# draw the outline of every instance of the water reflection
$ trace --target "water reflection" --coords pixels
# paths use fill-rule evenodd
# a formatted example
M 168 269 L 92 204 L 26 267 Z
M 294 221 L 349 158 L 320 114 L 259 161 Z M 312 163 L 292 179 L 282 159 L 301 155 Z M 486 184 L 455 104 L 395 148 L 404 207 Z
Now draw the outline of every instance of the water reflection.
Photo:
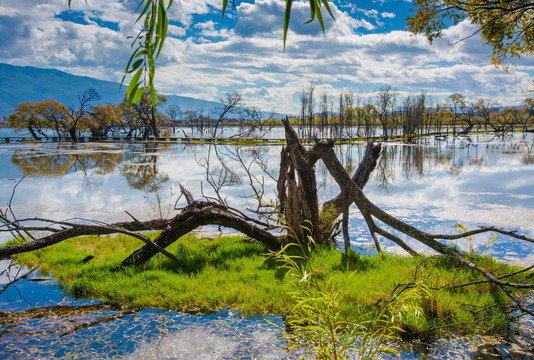
M 268 200 L 273 198 L 279 162 L 280 146 L 248 146 L 164 143 L 147 142 L 142 143 L 76 144 L 32 144 L 0 146 L 0 162 L 4 170 L 0 178 L 0 202 L 6 204 L 14 183 L 9 179 L 28 175 L 15 197 L 14 204 L 30 215 L 43 215 L 42 210 L 64 213 L 82 217 L 114 219 L 125 210 L 141 218 L 154 215 L 139 215 L 140 209 L 149 209 L 153 204 L 172 203 L 180 183 L 198 197 L 220 198 L 238 208 L 255 207 L 249 200 L 256 190 Z M 470 226 L 494 224 L 498 226 L 511 227 L 527 233 L 533 234 L 534 185 L 530 180 L 534 174 L 532 134 L 518 134 L 503 136 L 482 134 L 463 138 L 423 139 L 416 144 L 386 143 L 378 166 L 365 190 L 370 199 L 405 220 L 433 232 L 452 231 L 455 221 Z M 365 151 L 363 144 L 336 146 L 335 152 L 349 172 L 354 171 Z M 320 161 L 316 166 L 320 200 L 331 199 L 339 190 Z M 365 226 L 358 217 L 358 211 L 353 207 L 351 224 L 354 246 L 364 246 L 368 238 Z M 499 253 L 502 258 L 509 253 Z
M 38 273 L 15 283 L 0 295 L 0 356 L 5 359 L 42 359 L 63 358 L 86 359 L 223 359 L 249 358 L 296 359 L 284 350 L 284 343 L 276 337 L 276 333 L 265 321 L 266 317 L 277 322 L 281 320 L 272 316 L 247 318 L 239 316 L 238 312 L 228 310 L 209 315 L 190 315 L 178 312 L 153 309 L 121 309 L 102 303 L 76 300 L 62 295 L 60 289 L 51 281 L 36 282 L 40 278 Z M 7 279 L 4 273 L 0 278 L 0 285 Z M 5 267 L 7 262 L 0 260 L 0 268 Z M 12 267 L 10 271 L 15 274 L 19 269 Z M 18 302 L 23 297 L 27 300 Z
M 79 144 L 65 144 L 52 143 L 48 144 L 36 144 L 33 146 L 20 148 L 15 150 L 11 158 L 12 164 L 16 165 L 25 176 L 59 176 L 74 172 L 82 172 L 85 176 L 96 175 L 104 175 L 112 172 L 123 160 L 123 156 L 122 151 L 113 149 L 113 147 L 101 145 L 83 146 L 79 146 Z
M 159 154 L 170 148 L 171 144 L 159 143 L 150 143 L 146 142 L 137 144 L 129 151 L 126 161 L 120 168 L 120 174 L 124 176 L 132 189 L 148 192 L 154 192 L 160 189 L 169 179 L 168 175 L 160 173 L 158 166 Z
M 201 159 L 209 160 L 214 182 L 225 167 L 241 182 L 230 182 L 220 190 L 228 203 L 241 209 L 249 207 L 248 196 L 251 192 L 246 171 L 235 160 L 240 158 L 264 184 L 267 195 L 273 193 L 279 164 L 280 146 L 213 146 L 197 144 L 155 143 L 83 144 L 22 144 L 0 145 L 0 205 L 8 202 L 15 179 L 28 175 L 19 187 L 13 201 L 16 214 L 60 218 L 76 216 L 115 221 L 130 219 L 122 211 L 127 210 L 139 218 L 164 200 L 171 203 L 179 183 L 185 186 L 196 196 L 200 198 L 202 181 L 206 185 L 206 169 Z M 85 358 L 238 358 L 291 358 L 283 349 L 283 344 L 260 318 L 246 319 L 229 310 L 207 316 L 196 316 L 150 309 L 131 312 L 88 301 L 78 301 L 64 295 L 53 281 L 32 281 L 33 276 L 13 284 L 0 294 L 0 310 L 12 312 L 0 314 L 0 355 L 15 359 L 64 357 Z M 452 232 L 457 221 L 468 227 L 493 224 L 534 236 L 533 134 L 498 137 L 487 134 L 457 139 L 424 139 L 416 144 L 386 144 L 378 168 L 364 191 L 371 200 L 394 215 L 429 232 Z M 401 358 L 492 358 L 486 354 L 498 351 L 505 357 L 515 350 L 518 358 L 528 358 L 531 354 L 514 349 L 522 342 L 532 344 L 532 319 L 525 319 L 517 329 L 523 335 L 512 343 L 506 338 L 484 340 L 457 338 L 441 340 L 422 350 L 406 350 Z M 488 252 L 503 261 L 534 263 L 533 245 L 499 238 Z M 365 252 L 372 243 L 365 225 L 356 209 L 352 207 L 350 227 L 352 246 Z M 366 150 L 362 144 L 337 146 L 334 150 L 346 168 L 352 173 Z M 317 175 L 321 199 L 326 200 L 337 194 L 338 189 L 322 164 L 317 163 Z M 475 249 L 484 249 L 489 242 L 489 237 L 474 237 Z M 387 251 L 399 251 L 392 243 L 382 240 Z M 429 250 L 408 241 L 410 246 L 422 252 Z M 457 242 L 459 248 L 467 248 L 467 243 Z M 99 184 L 97 192 L 88 182 Z M 152 191 L 150 199 L 146 197 L 146 191 Z M 206 195 L 215 196 L 205 187 Z
M 450 233 L 455 231 L 455 222 L 470 228 L 492 225 L 515 230 L 530 236 L 534 236 L 534 185 L 531 180 L 534 173 L 534 167 L 523 160 L 532 156 L 532 135 L 513 134 L 515 136 L 496 137 L 492 134 L 471 136 L 469 140 L 449 138 L 444 140 L 425 139 L 416 145 L 387 144 L 374 180 L 365 189 L 367 196 L 378 205 L 392 214 L 426 231 L 434 233 Z M 530 244 L 519 243 L 498 235 L 498 240 L 490 249 L 489 253 L 499 259 L 513 262 L 530 263 L 534 262 L 534 247 Z M 366 248 L 370 244 L 365 226 L 356 209 L 352 209 L 351 233 L 354 246 Z M 476 249 L 483 250 L 490 242 L 490 236 L 476 236 L 473 241 Z M 402 238 L 417 250 L 426 253 L 429 249 L 404 237 Z M 398 249 L 385 239 L 384 246 L 395 253 Z M 466 240 L 454 242 L 462 249 L 467 249 L 468 245 Z

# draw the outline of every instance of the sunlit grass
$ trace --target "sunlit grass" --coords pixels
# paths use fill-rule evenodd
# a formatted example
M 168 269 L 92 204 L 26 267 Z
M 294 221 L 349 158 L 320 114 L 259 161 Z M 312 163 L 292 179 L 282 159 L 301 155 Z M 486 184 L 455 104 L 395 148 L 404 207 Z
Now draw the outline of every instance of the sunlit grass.
M 98 299 L 122 306 L 163 308 L 194 312 L 209 312 L 228 307 L 240 309 L 244 314 L 283 313 L 289 308 L 291 299 L 287 294 L 290 289 L 284 270 L 278 269 L 275 259 L 265 259 L 268 248 L 257 242 L 244 241 L 237 236 L 202 240 L 190 234 L 167 248 L 180 260 L 176 263 L 160 254 L 141 266 L 114 271 L 123 259 L 143 245 L 137 240 L 121 236 L 90 236 L 71 239 L 48 248 L 19 256 L 19 261 L 27 265 L 40 265 L 41 271 L 54 275 L 69 293 L 77 297 Z M 346 284 L 342 313 L 349 319 L 365 314 L 372 318 L 372 311 L 391 299 L 393 290 L 400 284 L 417 283 L 428 289 L 428 294 L 420 297 L 418 306 L 423 310 L 421 315 L 404 318 L 400 324 L 407 332 L 422 332 L 432 327 L 462 322 L 461 331 L 470 329 L 481 332 L 506 329 L 509 325 L 501 308 L 510 301 L 499 288 L 489 284 L 458 288 L 444 287 L 451 284 L 457 284 L 481 279 L 479 274 L 459 268 L 450 258 L 436 257 L 360 256 L 352 252 L 346 258 L 339 251 L 319 246 L 313 254 L 313 264 L 318 276 L 342 287 L 349 272 L 355 272 Z M 499 275 L 512 268 L 490 258 L 472 255 L 472 260 Z M 524 281 L 527 273 L 509 280 Z M 84 263 L 83 259 L 91 255 L 95 258 Z M 482 323 L 474 324 L 481 319 Z

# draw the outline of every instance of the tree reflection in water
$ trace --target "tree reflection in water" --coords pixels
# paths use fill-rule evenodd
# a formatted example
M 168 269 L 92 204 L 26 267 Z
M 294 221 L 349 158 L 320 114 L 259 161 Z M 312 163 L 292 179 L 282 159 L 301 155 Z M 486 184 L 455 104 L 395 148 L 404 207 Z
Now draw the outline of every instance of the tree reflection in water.
M 125 177 L 130 187 L 134 189 L 144 191 L 149 193 L 158 191 L 169 179 L 168 175 L 159 173 L 157 164 L 158 158 L 163 151 L 171 146 L 170 144 L 144 142 L 135 145 L 128 157 L 128 161 L 123 164 L 120 169 L 120 174 Z
M 123 160 L 123 153 L 122 149 L 117 149 L 111 146 L 106 146 L 102 144 L 95 144 L 89 147 L 85 144 L 74 143 L 70 144 L 54 143 L 44 143 L 37 146 L 27 147 L 15 150 L 11 162 L 15 165 L 27 176 L 60 176 L 69 173 L 79 171 L 83 172 L 85 176 L 96 175 L 104 175 L 112 172 Z

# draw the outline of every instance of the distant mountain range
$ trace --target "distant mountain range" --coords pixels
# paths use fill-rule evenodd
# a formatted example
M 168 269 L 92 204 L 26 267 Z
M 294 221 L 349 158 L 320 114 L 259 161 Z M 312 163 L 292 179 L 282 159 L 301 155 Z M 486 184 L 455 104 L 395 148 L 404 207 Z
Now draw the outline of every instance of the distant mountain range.
M 68 106 L 78 104 L 77 94 L 89 88 L 95 88 L 101 97 L 98 103 L 121 103 L 127 87 L 122 87 L 117 83 L 95 79 L 89 77 L 72 75 L 58 70 L 16 66 L 0 63 L 0 116 L 8 116 L 20 102 L 45 100 L 50 99 L 58 101 Z M 222 103 L 181 96 L 171 95 L 165 95 L 167 99 L 167 106 L 173 104 L 178 105 L 182 111 L 200 111 L 207 114 L 212 110 L 222 107 Z

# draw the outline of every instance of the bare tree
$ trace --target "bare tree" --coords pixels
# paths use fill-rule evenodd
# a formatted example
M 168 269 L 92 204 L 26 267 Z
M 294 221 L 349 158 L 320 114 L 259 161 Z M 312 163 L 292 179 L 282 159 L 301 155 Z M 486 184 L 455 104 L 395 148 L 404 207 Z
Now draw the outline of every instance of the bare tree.
M 397 93 L 391 86 L 380 88 L 377 97 L 377 105 L 376 107 L 378 120 L 381 125 L 382 129 L 382 135 L 385 141 L 389 138 L 388 132 L 388 128 L 390 116 L 392 111 L 396 105 L 396 101 Z
M 300 112 L 301 122 L 299 130 L 301 130 L 300 135 L 304 137 L 311 138 L 313 133 L 313 121 L 315 105 L 314 98 L 315 85 L 311 80 L 303 90 L 300 97 Z M 305 130 L 306 126 L 308 129 L 307 135 Z
M 179 106 L 175 104 L 172 104 L 167 107 L 166 113 L 170 122 L 172 123 L 173 131 L 174 134 L 176 125 L 183 113 Z
M 78 94 L 78 107 L 70 106 L 65 112 L 65 116 L 66 120 L 67 130 L 72 140 L 73 141 L 77 141 L 77 134 L 78 126 L 80 123 L 88 114 L 91 103 L 100 99 L 100 96 L 94 88 L 90 88 L 85 90 Z
M 454 114 L 453 123 L 452 125 L 453 129 L 453 135 L 456 136 L 456 127 L 457 123 L 462 121 L 467 123 L 467 127 L 457 133 L 463 135 L 464 135 L 470 132 L 474 126 L 473 117 L 474 109 L 462 93 L 456 93 L 451 95 L 447 98 L 449 105 Z
M 227 93 L 223 98 L 219 99 L 223 106 L 217 119 L 214 125 L 214 128 L 212 136 L 214 138 L 216 138 L 217 132 L 218 126 L 219 128 L 220 123 L 227 119 L 227 115 L 234 114 L 238 111 L 238 107 L 242 101 L 242 93 L 235 91 Z
M 313 124 L 315 108 L 314 93 L 315 89 L 315 85 L 314 83 L 310 81 L 307 88 L 306 92 L 307 100 L 307 110 L 308 132 L 308 138 L 310 138 L 311 139 L 314 135 L 313 128 Z
M 495 102 L 488 98 L 480 98 L 473 102 L 473 107 L 475 111 L 475 116 L 476 116 L 483 120 L 484 124 L 484 128 L 486 131 L 489 124 L 490 126 L 492 116 L 497 110 L 497 106 Z
M 323 93 L 320 98 L 320 119 L 321 117 L 320 132 L 321 138 L 324 138 L 326 135 L 326 131 L 328 124 L 328 119 L 329 101 L 327 93 Z
M 419 96 L 409 96 L 404 100 L 402 112 L 403 114 L 403 119 L 402 128 L 404 137 L 409 141 L 419 132 L 420 134 L 425 124 L 428 129 L 428 122 L 427 95 L 423 91 Z
M 250 106 L 245 108 L 243 114 L 244 120 L 249 122 L 250 132 L 251 134 L 257 130 L 261 133 L 264 131 L 264 128 L 273 117 L 274 115 L 274 110 L 268 113 L 263 111 L 259 108 L 254 106 Z

